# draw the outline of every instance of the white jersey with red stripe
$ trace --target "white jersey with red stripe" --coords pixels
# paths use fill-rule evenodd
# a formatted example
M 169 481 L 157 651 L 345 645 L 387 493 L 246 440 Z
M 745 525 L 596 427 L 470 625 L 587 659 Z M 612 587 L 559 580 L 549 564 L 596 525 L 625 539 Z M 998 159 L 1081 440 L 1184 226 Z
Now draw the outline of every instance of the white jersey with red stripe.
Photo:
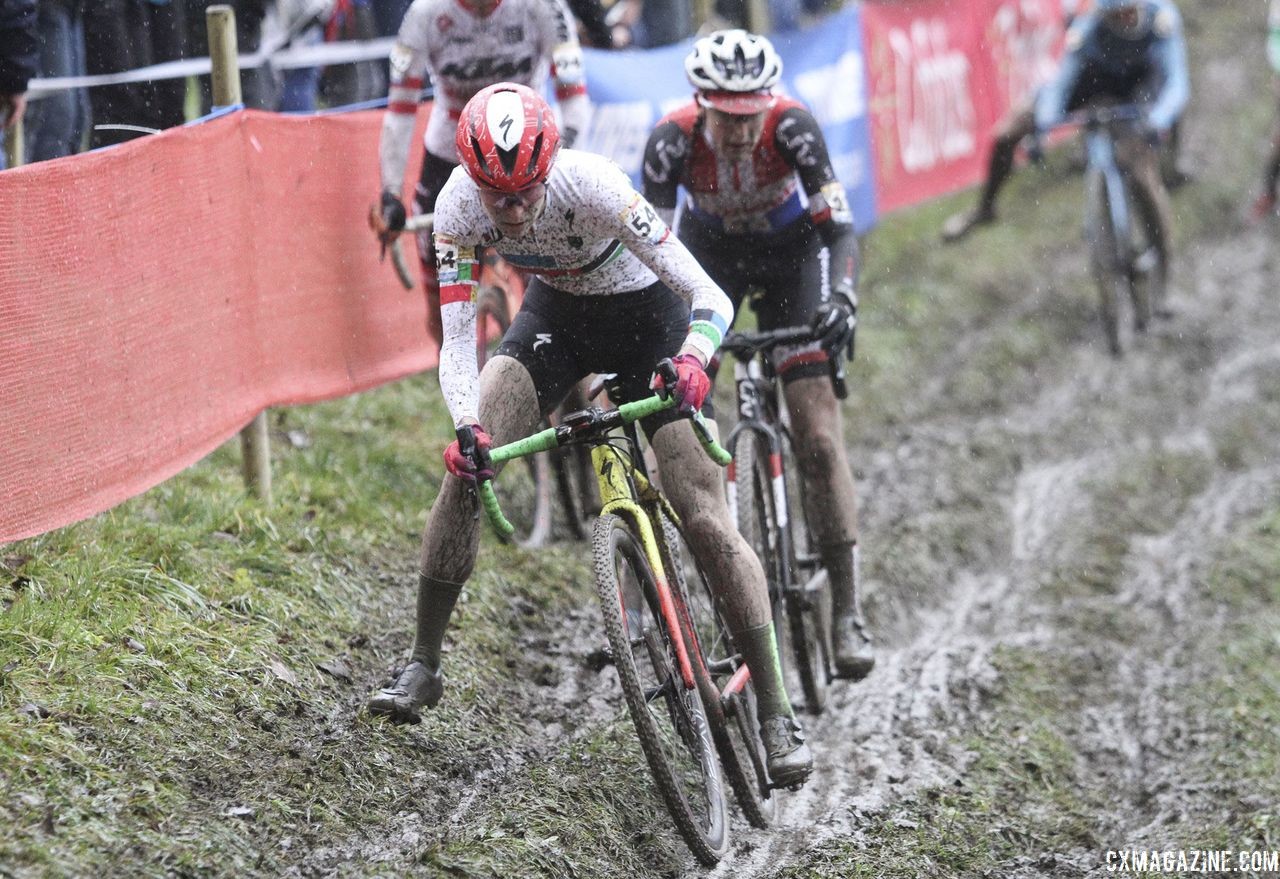
M 553 76 L 562 117 L 561 132 L 567 145 L 585 128 L 589 114 L 582 54 L 576 35 L 576 27 L 564 0 L 503 0 L 486 16 L 479 16 L 457 0 L 415 0 L 406 12 L 390 60 L 391 84 L 380 149 L 383 187 L 400 193 L 419 95 L 428 75 L 435 91 L 425 137 L 426 149 L 435 156 L 457 162 L 454 138 L 461 109 L 477 91 L 502 80 L 523 84 L 541 92 L 549 75 Z
M 439 382 L 455 423 L 478 414 L 478 375 L 476 357 L 475 302 L 480 250 L 492 245 L 509 263 L 566 293 L 585 296 L 622 296 L 649 288 L 659 279 L 691 306 L 691 320 L 685 345 L 697 351 L 704 362 L 710 359 L 732 321 L 733 307 L 728 298 L 634 187 L 624 172 L 608 158 L 575 150 L 561 150 L 548 180 L 545 208 L 528 233 L 517 239 L 506 238 L 486 213 L 475 185 L 462 167 L 456 168 L 437 198 L 434 229 L 444 340 L 440 356 Z

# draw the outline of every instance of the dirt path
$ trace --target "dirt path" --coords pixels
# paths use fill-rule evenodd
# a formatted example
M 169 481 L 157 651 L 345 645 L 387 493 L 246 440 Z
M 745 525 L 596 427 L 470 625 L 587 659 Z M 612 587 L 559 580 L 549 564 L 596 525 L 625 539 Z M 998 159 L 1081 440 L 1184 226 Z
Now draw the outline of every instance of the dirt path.
M 1111 808 L 1115 844 L 1168 846 L 1159 829 L 1168 818 L 1203 808 L 1205 793 L 1182 784 L 1179 771 L 1189 748 L 1184 720 L 1171 711 L 1178 690 L 1195 682 L 1191 659 L 1225 622 L 1208 609 L 1200 576 L 1213 548 L 1241 522 L 1272 507 L 1280 493 L 1280 441 L 1273 414 L 1280 371 L 1280 297 L 1276 297 L 1273 230 L 1255 230 L 1197 244 L 1187 256 L 1174 302 L 1179 314 L 1139 351 L 1119 364 L 1106 359 L 1096 338 L 1076 347 L 1070 362 L 1047 369 L 1031 400 L 973 421 L 958 421 L 947 404 L 945 382 L 928 383 L 907 441 L 888 452 L 871 445 L 859 448 L 865 553 L 886 555 L 869 585 L 871 612 L 883 645 L 879 665 L 867 682 L 843 689 L 829 712 L 808 725 L 821 763 L 818 779 L 788 801 L 781 829 L 769 834 L 742 832 L 738 849 L 713 876 L 766 877 L 834 838 L 857 838 L 885 808 L 912 792 L 961 778 L 969 757 L 958 744 L 998 680 L 989 657 L 1002 646 L 1031 646 L 1079 658 L 1090 707 L 1067 734 L 1118 792 Z M 1100 593 L 1065 593 L 1053 587 L 1053 572 L 1078 562 L 1078 553 L 1104 529 L 1127 547 L 1117 580 Z M 930 564 L 908 557 L 920 530 L 934 529 L 941 545 L 966 531 L 947 518 L 980 508 L 993 525 L 966 548 L 945 548 Z M 1028 868 L 1026 876 L 1084 875 L 1098 867 L 1099 850 L 1058 853 L 1053 869 Z M 1170 484 L 1134 482 L 1129 473 L 1154 457 L 1187 470 Z M 1116 640 L 1091 637 L 1091 624 L 1117 607 L 1135 624 Z M 1055 267 L 1069 273 L 1077 254 L 1063 254 Z M 1032 308 L 1051 308 L 1051 294 L 1037 296 Z M 1235 430 L 1248 432 L 1239 454 L 1233 448 Z M 932 576 L 912 578 L 922 564 Z

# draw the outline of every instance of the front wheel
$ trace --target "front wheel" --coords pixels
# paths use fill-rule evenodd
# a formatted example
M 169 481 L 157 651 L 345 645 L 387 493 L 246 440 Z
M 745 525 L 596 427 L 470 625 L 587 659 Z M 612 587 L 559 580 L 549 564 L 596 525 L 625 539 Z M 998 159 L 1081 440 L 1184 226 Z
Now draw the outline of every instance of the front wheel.
M 1091 271 L 1100 294 L 1100 317 L 1110 353 L 1117 358 L 1133 346 L 1136 333 L 1145 329 L 1145 309 L 1134 309 L 1138 295 L 1144 295 L 1134 289 L 1133 262 L 1129 249 L 1128 230 L 1117 229 L 1112 214 L 1111 194 L 1103 171 L 1091 171 L 1086 178 L 1086 229 L 1089 242 Z
M 700 862 L 713 867 L 728 850 L 729 840 L 725 797 L 710 726 L 697 688 L 685 685 L 677 662 L 675 642 L 681 635 L 670 630 L 662 613 L 658 585 L 644 553 L 627 522 L 615 515 L 605 515 L 595 521 L 592 538 L 595 574 L 605 629 L 621 687 L 655 783 L 680 835 Z
M 707 578 L 678 526 L 663 515 L 662 522 L 667 552 L 664 562 L 672 573 L 670 579 L 689 609 L 689 623 L 703 660 L 698 670 L 703 699 L 723 770 L 743 814 L 754 827 L 767 828 L 777 820 L 778 797 L 772 789 L 767 769 L 767 759 L 759 733 L 757 701 L 750 677 L 738 692 L 721 695 L 743 663 L 741 656 L 734 644 L 725 616 Z

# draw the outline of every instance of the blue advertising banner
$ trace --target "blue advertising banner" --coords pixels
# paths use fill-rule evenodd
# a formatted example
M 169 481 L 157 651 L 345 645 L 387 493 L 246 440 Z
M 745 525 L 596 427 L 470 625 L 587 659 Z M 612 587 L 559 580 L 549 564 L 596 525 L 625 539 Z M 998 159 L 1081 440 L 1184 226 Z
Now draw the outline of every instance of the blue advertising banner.
M 837 176 L 846 186 L 859 232 L 868 231 L 877 219 L 860 5 L 855 4 L 806 29 L 770 36 L 784 63 L 781 91 L 808 104 L 823 129 Z M 688 41 L 656 49 L 614 52 L 586 49 L 586 71 L 594 113 L 582 148 L 611 157 L 638 183 L 646 138 L 661 116 L 691 99 L 692 90 L 684 75 L 683 62 L 693 41 Z

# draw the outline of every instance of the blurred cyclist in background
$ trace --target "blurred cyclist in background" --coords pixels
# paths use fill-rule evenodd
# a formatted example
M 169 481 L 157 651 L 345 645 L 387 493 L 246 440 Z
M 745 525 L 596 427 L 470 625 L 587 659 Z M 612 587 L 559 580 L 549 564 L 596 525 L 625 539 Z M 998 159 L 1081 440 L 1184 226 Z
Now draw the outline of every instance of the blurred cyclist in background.
M 998 126 L 987 173 L 977 206 L 950 217 L 943 226 L 942 239 L 949 243 L 964 239 L 975 227 L 995 221 L 998 192 L 1012 173 L 1018 143 L 1037 131 L 1037 108 L 1043 104 L 1047 92 L 1054 91 L 1050 103 L 1075 110 L 1098 98 L 1121 101 L 1134 100 L 1152 104 L 1148 118 L 1153 124 L 1153 137 L 1165 151 L 1156 154 L 1156 169 L 1171 186 L 1184 181 L 1187 176 L 1176 168 L 1177 125 L 1186 103 L 1189 86 L 1180 15 L 1171 0 L 1083 0 L 1073 6 L 1064 5 L 1068 27 L 1063 61 L 1057 72 L 1025 102 L 1014 108 Z
M 1250 213 L 1250 220 L 1258 221 L 1276 213 L 1277 204 L 1277 185 L 1280 180 L 1280 106 L 1278 106 L 1276 118 L 1271 132 L 1270 151 L 1264 170 L 1263 188 L 1253 202 Z M 1267 51 L 1268 60 L 1274 73 L 1273 81 L 1276 97 L 1280 100 L 1280 0 L 1272 0 L 1269 13 Z
M 656 453 L 670 500 L 688 530 L 688 539 L 726 611 L 727 621 L 755 683 L 769 772 L 776 784 L 801 784 L 810 774 L 813 760 L 782 683 L 770 607 L 760 562 L 730 522 L 720 472 L 703 452 L 685 414 L 701 408 L 711 384 L 704 370 L 732 319 L 732 304 L 616 165 L 603 157 L 576 150 L 560 150 L 559 133 L 549 105 L 528 87 L 501 82 L 476 94 L 464 107 L 455 137 L 463 169 L 453 171 L 440 193 L 434 230 L 446 335 L 440 358 L 440 385 L 458 436 L 444 453 L 448 474 L 432 507 L 424 534 L 418 590 L 417 631 L 411 662 L 369 702 L 370 713 L 417 723 L 422 707 L 433 707 L 442 696 L 441 643 L 456 601 L 473 568 L 479 544 L 478 503 L 469 486 L 494 474 L 488 448 L 528 434 L 587 373 L 615 373 L 628 401 L 649 397 L 651 385 L 673 395 L 679 405 L 641 421 Z M 479 250 L 489 245 L 531 277 L 522 306 L 497 351 L 477 376 L 475 295 Z M 654 368 L 669 357 L 678 380 L 670 385 Z
M 687 77 L 696 90 L 695 100 L 661 118 L 648 140 L 643 165 L 644 192 L 668 224 L 673 219 L 679 185 L 689 194 L 678 228 L 679 237 L 738 307 L 750 288 L 764 291 L 757 308 L 761 330 L 812 324 L 818 341 L 777 351 L 774 365 L 783 385 L 810 516 L 832 587 L 834 611 L 834 664 L 841 677 L 862 678 L 874 665 L 872 646 L 859 606 L 857 525 L 854 480 L 846 457 L 840 409 L 830 378 L 828 360 L 851 350 L 856 318 L 857 242 L 845 191 L 832 167 L 823 135 L 811 112 L 800 102 L 774 94 L 783 65 L 769 39 L 740 30 L 725 30 L 697 40 L 685 63 Z
M 1169 141 L 1173 127 L 1184 110 L 1189 96 L 1189 79 L 1181 16 L 1169 0 L 1095 0 L 1094 10 L 1078 19 L 1068 34 L 1067 50 L 1057 77 L 1043 89 L 1037 99 L 1035 123 L 1039 132 L 1047 132 L 1062 121 L 1067 113 L 1100 103 L 1137 104 L 1143 107 L 1142 138 L 1127 138 L 1118 143 L 1118 158 L 1133 176 L 1135 195 L 1145 209 L 1139 211 L 1149 227 L 1153 246 L 1163 258 L 1156 264 L 1161 268 L 1152 275 L 1152 303 L 1157 314 L 1166 313 L 1164 302 L 1171 259 L 1172 211 L 1160 168 L 1160 147 Z
M 554 77 L 556 94 L 562 113 L 563 142 L 570 147 L 586 126 L 590 110 L 576 26 L 563 0 L 414 0 L 405 16 L 391 55 L 389 101 L 380 140 L 381 192 L 379 204 L 370 209 L 370 225 L 384 248 L 403 231 L 407 214 L 400 198 L 421 90 L 428 75 L 434 87 L 434 97 L 425 135 L 426 150 L 414 199 L 414 213 L 433 213 L 437 195 L 459 161 L 453 140 L 463 105 L 480 90 L 499 81 L 517 82 L 541 92 L 549 74 Z M 439 347 L 443 340 L 435 253 L 429 231 L 418 236 L 430 336 Z

